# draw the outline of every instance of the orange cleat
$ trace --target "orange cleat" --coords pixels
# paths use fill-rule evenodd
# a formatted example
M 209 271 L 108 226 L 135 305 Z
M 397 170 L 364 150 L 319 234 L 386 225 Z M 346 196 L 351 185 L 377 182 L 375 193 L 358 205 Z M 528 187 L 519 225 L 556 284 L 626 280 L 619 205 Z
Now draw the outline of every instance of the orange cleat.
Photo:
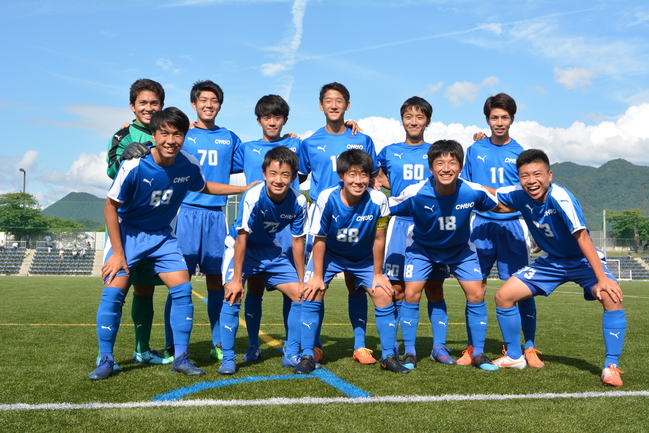
M 353 359 L 358 362 L 365 365 L 376 364 L 376 359 L 370 354 L 374 352 L 370 349 L 364 348 L 360 348 L 355 350 L 353 354 Z
M 524 350 L 524 355 L 528 365 L 531 367 L 535 367 L 537 368 L 546 366 L 540 359 L 536 353 L 542 354 L 542 352 L 532 347 L 529 348 Z
M 458 359 L 456 363 L 459 365 L 472 365 L 473 351 L 473 346 L 468 346 L 467 349 L 462 352 L 462 356 Z

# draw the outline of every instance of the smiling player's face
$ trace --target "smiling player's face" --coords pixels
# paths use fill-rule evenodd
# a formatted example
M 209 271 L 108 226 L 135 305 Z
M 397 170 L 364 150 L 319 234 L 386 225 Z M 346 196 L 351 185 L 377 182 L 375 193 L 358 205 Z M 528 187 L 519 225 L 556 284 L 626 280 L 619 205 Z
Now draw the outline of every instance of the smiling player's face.
M 437 184 L 436 188 L 445 193 L 452 193 L 455 189 L 456 181 L 461 173 L 462 165 L 455 156 L 448 154 L 443 154 L 443 155 L 436 157 L 432 163 L 431 170 Z
M 264 179 L 266 183 L 266 190 L 269 197 L 274 201 L 281 201 L 285 198 L 290 185 L 295 179 L 296 175 L 292 173 L 289 164 L 282 162 L 281 164 L 277 161 L 272 161 L 263 172 Z
M 198 119 L 205 123 L 210 123 L 214 122 L 215 118 L 218 114 L 221 108 L 221 104 L 217 97 L 213 92 L 207 91 L 202 91 L 195 102 L 191 104 L 193 109 L 196 110 Z
M 518 172 L 521 186 L 526 193 L 535 201 L 538 203 L 542 203 L 546 199 L 552 180 L 552 171 L 542 162 L 531 162 L 520 167 Z
M 258 118 L 258 123 L 262 128 L 264 141 L 274 142 L 280 139 L 282 137 L 280 135 L 283 127 L 288 119 L 282 116 L 270 114 L 264 115 Z
M 134 103 L 130 104 L 131 109 L 134 113 L 138 122 L 145 126 L 149 125 L 152 115 L 163 108 L 163 105 L 156 94 L 152 91 L 144 90 L 139 93 Z
M 323 95 L 323 99 L 320 104 L 320 108 L 324 113 L 328 121 L 335 122 L 343 120 L 345 111 L 349 109 L 349 102 L 347 102 L 341 93 L 336 90 L 329 90 Z
M 363 194 L 368 188 L 370 181 L 370 174 L 362 170 L 362 168 L 357 166 L 352 166 L 339 178 L 343 181 L 342 198 L 346 205 L 351 206 L 358 202 Z
M 156 152 L 160 159 L 160 161 L 156 161 L 159 165 L 166 166 L 166 164 L 173 163 L 177 154 L 179 153 L 182 148 L 185 136 L 182 132 L 178 130 L 175 126 L 165 123 L 157 130 L 152 135 L 152 139 L 155 144 Z

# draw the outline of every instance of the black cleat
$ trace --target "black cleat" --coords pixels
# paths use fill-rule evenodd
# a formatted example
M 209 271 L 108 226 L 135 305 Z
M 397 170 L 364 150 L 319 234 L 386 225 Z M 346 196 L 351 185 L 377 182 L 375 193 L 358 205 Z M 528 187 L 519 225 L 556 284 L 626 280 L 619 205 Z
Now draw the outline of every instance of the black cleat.
M 492 361 L 488 356 L 482 353 L 472 358 L 472 365 L 483 370 L 488 371 L 498 371 L 498 366 L 494 365 Z
M 390 355 L 380 361 L 381 369 L 391 371 L 395 373 L 409 373 L 411 370 L 400 363 L 398 359 L 394 355 Z
M 411 364 L 413 368 L 409 368 L 411 369 L 415 368 L 417 364 L 417 356 L 411 353 L 406 353 L 401 360 L 400 360 L 403 365 L 407 364 Z
M 316 368 L 315 362 L 312 356 L 302 356 L 300 361 L 297 365 L 292 371 L 296 374 L 309 374 L 315 370 Z

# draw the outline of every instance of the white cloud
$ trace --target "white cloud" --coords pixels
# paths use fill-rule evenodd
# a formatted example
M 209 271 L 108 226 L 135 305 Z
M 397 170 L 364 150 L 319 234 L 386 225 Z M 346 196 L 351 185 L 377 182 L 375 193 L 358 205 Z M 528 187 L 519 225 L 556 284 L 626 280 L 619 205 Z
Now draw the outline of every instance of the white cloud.
M 303 22 L 306 9 L 307 0 L 295 0 L 292 9 L 294 32 L 292 37 L 288 38 L 279 46 L 271 48 L 270 50 L 279 52 L 282 56 L 281 61 L 262 64 L 260 68 L 263 75 L 268 76 L 273 76 L 293 68 L 296 62 L 296 55 L 301 43 L 303 32 Z
M 448 98 L 453 105 L 459 106 L 463 105 L 463 103 L 473 101 L 477 96 L 479 91 L 486 86 L 492 86 L 499 83 L 500 81 L 497 77 L 493 76 L 484 79 L 481 83 L 461 82 L 457 82 L 448 87 L 444 95 L 444 96 Z
M 571 68 L 561 69 L 556 67 L 553 69 L 555 81 L 563 85 L 569 89 L 583 88 L 588 86 L 592 83 L 592 79 L 599 75 L 595 72 L 578 68 Z
M 592 126 L 587 126 L 582 122 L 575 122 L 568 128 L 554 128 L 546 127 L 534 121 L 517 121 L 512 125 L 511 134 L 518 142 L 529 147 L 543 149 L 549 156 L 553 163 L 569 161 L 584 165 L 598 166 L 612 159 L 622 158 L 639 165 L 649 165 L 649 129 L 645 127 L 649 122 L 649 102 L 636 106 L 632 106 L 614 122 L 604 121 Z M 364 132 L 373 138 L 378 153 L 385 145 L 405 140 L 405 135 L 402 125 L 397 120 L 378 117 L 371 117 L 357 120 Z M 425 134 L 426 141 L 431 143 L 439 139 L 453 139 L 459 141 L 466 149 L 472 142 L 473 132 L 482 131 L 489 134 L 489 130 L 474 125 L 446 124 L 439 122 L 432 122 Z
M 82 104 L 70 104 L 63 107 L 64 111 L 78 116 L 81 118 L 67 121 L 56 121 L 48 119 L 32 118 L 25 120 L 29 124 L 40 124 L 73 129 L 85 129 L 93 131 L 104 137 L 108 137 L 118 130 L 121 125 L 130 121 L 134 116 L 130 109 Z
M 441 89 L 444 83 L 440 81 L 441 82 L 439 82 L 435 84 L 428 84 L 426 87 L 426 91 L 422 92 L 422 96 L 430 95 L 434 93 L 435 93 Z

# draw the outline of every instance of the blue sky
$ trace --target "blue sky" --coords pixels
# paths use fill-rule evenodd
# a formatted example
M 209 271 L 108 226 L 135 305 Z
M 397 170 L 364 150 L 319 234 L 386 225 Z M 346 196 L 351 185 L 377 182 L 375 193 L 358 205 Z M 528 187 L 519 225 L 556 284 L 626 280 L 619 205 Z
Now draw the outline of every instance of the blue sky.
M 1 55 L 0 108 L 3 136 L 1 148 L 0 193 L 20 191 L 24 180 L 19 168 L 27 170 L 27 188 L 45 207 L 73 190 L 104 196 L 110 183 L 105 174 L 105 151 L 109 139 L 121 124 L 134 118 L 128 107 L 128 88 L 138 77 L 158 80 L 166 90 L 165 106 L 178 106 L 193 118 L 188 95 L 193 81 L 211 78 L 225 90 L 224 104 L 216 123 L 234 130 L 244 141 L 261 137 L 253 112 L 256 101 L 265 94 L 276 93 L 286 97 L 292 109 L 286 129 L 304 137 L 325 124 L 318 106 L 318 90 L 325 82 L 343 82 L 351 92 L 351 108 L 346 117 L 356 119 L 380 148 L 405 138 L 399 120 L 399 109 L 404 100 L 413 95 L 424 96 L 434 107 L 433 120 L 425 139 L 453 138 L 468 146 L 474 131 L 487 129 L 481 107 L 488 96 L 504 91 L 515 98 L 519 108 L 511 135 L 521 143 L 547 150 L 553 162 L 567 161 L 596 166 L 615 158 L 624 158 L 636 164 L 649 165 L 649 1 L 567 1 L 309 0 L 163 0 L 149 1 L 3 0 L 0 18 Z

